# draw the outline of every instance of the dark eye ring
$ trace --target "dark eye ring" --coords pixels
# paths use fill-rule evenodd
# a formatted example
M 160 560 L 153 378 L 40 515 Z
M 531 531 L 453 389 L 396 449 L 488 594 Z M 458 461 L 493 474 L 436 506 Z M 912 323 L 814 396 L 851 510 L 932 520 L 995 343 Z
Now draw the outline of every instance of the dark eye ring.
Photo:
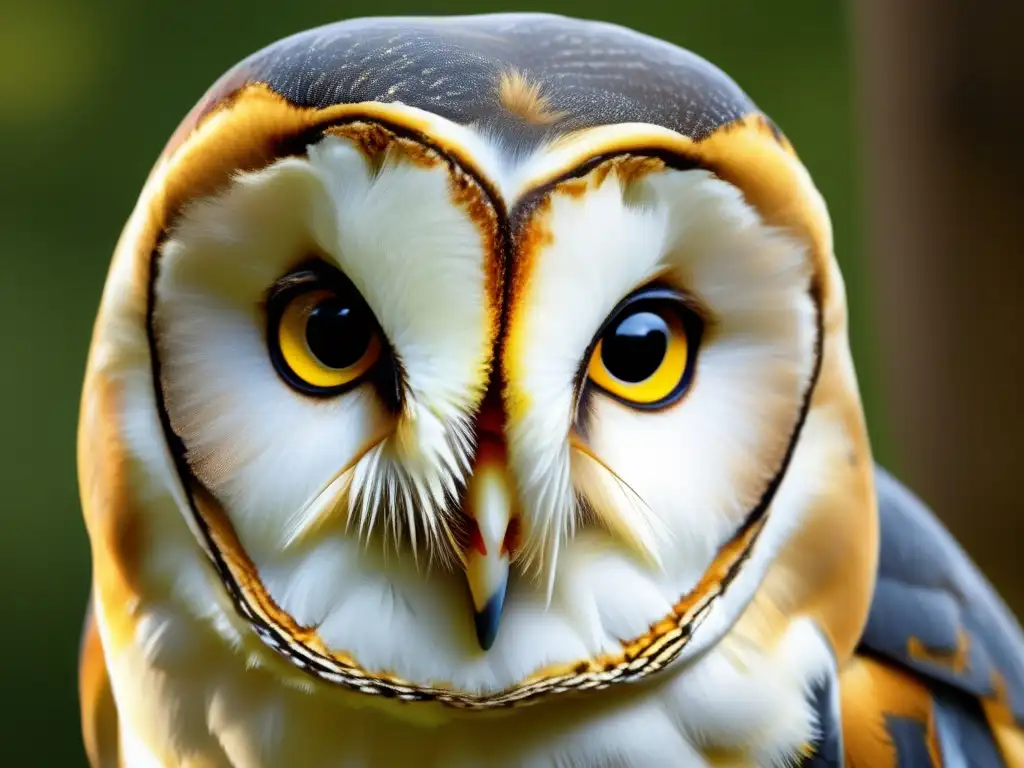
M 342 273 L 318 265 L 292 272 L 277 282 L 267 301 L 267 343 L 270 356 L 276 370 L 283 380 L 296 390 L 306 394 L 323 397 L 340 394 L 362 383 L 380 363 L 386 350 L 382 332 L 372 312 L 353 284 Z
M 586 371 L 589 381 L 600 390 L 620 401 L 638 409 L 658 409 L 672 404 L 680 399 L 690 386 L 703 330 L 703 320 L 681 294 L 669 288 L 648 287 L 633 294 L 620 303 L 605 322 L 592 345 Z

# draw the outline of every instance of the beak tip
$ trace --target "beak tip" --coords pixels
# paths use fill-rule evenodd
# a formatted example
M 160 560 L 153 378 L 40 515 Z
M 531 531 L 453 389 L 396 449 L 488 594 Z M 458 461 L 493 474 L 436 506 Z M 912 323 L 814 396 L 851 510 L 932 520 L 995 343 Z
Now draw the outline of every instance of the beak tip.
M 503 582 L 501 587 L 494 593 L 482 609 L 474 612 L 474 620 L 477 638 L 481 649 L 486 651 L 491 648 L 496 638 L 502 613 L 505 596 L 505 586 Z

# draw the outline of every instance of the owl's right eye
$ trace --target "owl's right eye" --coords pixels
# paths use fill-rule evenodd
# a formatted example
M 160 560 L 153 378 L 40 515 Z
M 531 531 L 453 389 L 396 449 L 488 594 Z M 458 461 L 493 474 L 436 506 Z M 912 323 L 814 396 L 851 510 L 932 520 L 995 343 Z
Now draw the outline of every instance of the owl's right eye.
M 324 275 L 317 269 L 292 274 L 280 282 L 268 301 L 268 344 L 271 358 L 279 375 L 292 387 L 304 393 L 317 396 L 331 396 L 347 391 L 365 380 L 381 358 L 383 347 L 380 328 L 372 312 L 353 285 L 339 273 Z

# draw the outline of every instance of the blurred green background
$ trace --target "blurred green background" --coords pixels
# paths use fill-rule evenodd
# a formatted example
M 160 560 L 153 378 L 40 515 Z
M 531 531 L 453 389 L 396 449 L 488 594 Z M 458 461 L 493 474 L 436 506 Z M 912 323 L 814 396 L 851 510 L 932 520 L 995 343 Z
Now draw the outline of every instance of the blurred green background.
M 367 12 L 367 6 L 324 0 L 228 3 L 193 0 L 142 3 L 137 0 L 1 0 L 0 13 L 0 325 L 4 350 L 0 391 L 0 483 L 4 498 L 0 524 L 0 601 L 5 621 L 0 636 L 0 673 L 7 699 L 0 725 L 6 765 L 83 766 L 76 697 L 76 653 L 89 579 L 88 548 L 78 506 L 75 469 L 75 437 L 79 392 L 92 323 L 112 249 L 152 163 L 181 118 L 218 75 L 246 54 L 291 32 Z M 846 8 L 842 3 L 817 0 L 702 0 L 667 4 L 568 0 L 521 7 L 455 0 L 418 2 L 383 0 L 371 6 L 374 14 L 445 14 L 536 9 L 615 21 L 690 47 L 727 70 L 790 136 L 830 206 L 838 252 L 850 296 L 853 346 L 878 457 L 892 459 L 881 425 L 872 338 L 864 320 L 871 303 L 863 260 L 857 172 L 859 162 Z

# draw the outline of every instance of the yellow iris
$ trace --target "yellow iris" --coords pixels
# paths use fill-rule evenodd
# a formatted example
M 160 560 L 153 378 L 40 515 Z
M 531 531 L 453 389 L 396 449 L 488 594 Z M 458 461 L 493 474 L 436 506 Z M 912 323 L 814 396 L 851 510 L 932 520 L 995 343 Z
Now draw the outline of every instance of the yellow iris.
M 297 295 L 287 305 L 281 315 L 277 330 L 277 340 L 282 360 L 295 378 L 309 387 L 320 390 L 334 390 L 353 383 L 367 373 L 380 357 L 381 345 L 379 335 L 367 316 L 357 307 L 341 300 L 331 290 L 314 290 Z
M 657 404 L 677 393 L 686 374 L 690 351 L 686 330 L 679 313 L 668 307 L 658 307 L 631 312 L 613 321 L 594 347 L 588 366 L 588 377 L 600 388 L 628 403 L 646 406 Z

